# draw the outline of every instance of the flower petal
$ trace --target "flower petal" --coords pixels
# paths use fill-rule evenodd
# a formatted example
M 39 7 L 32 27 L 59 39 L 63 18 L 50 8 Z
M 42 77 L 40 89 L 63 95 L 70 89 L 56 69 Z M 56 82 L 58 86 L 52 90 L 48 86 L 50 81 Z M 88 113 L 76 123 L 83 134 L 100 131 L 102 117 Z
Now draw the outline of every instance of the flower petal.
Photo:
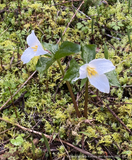
M 46 50 L 45 52 L 41 45 L 39 45 L 35 54 L 35 56 L 43 55 L 48 53 Z
M 80 76 L 73 79 L 72 81 L 77 81 L 79 79 L 83 79 L 87 77 L 87 69 L 86 69 L 88 65 L 89 64 L 85 64 L 81 66 L 79 70 L 79 74 Z
M 89 62 L 89 66 L 95 68 L 95 69 L 98 73 L 100 75 L 106 73 L 115 69 L 115 67 L 110 60 L 104 59 L 95 59 Z
M 81 66 L 79 70 L 79 75 L 80 73 L 79 79 L 83 79 L 87 77 L 87 68 L 88 64 L 85 64 Z
M 28 47 L 24 52 L 22 56 L 21 55 L 21 60 L 22 60 L 24 64 L 29 62 L 35 55 L 35 53 L 31 47 Z
M 110 88 L 108 79 L 107 79 L 106 75 L 102 74 L 102 75 L 91 76 L 91 79 L 89 76 L 89 80 L 91 84 L 92 85 L 100 91 L 105 93 L 109 93 L 110 92 Z
M 37 44 L 37 46 L 40 45 L 41 45 L 40 42 L 36 36 L 34 32 L 34 30 L 32 30 L 32 32 L 27 38 L 27 42 L 30 47 L 36 46 Z

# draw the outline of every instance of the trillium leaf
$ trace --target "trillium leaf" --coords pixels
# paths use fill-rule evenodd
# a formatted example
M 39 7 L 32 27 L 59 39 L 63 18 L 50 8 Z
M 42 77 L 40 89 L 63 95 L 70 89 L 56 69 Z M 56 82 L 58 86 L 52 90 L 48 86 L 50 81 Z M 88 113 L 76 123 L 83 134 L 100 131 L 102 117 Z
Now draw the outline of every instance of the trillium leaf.
M 55 53 L 54 57 L 56 60 L 66 56 L 68 56 L 72 54 L 80 52 L 80 45 L 78 45 L 78 44 L 66 41 L 62 43 L 59 50 Z
M 40 57 L 36 66 L 36 68 L 42 75 L 55 61 L 55 60 L 51 58 L 41 57 Z
M 107 77 L 109 81 L 109 83 L 112 87 L 113 86 L 121 87 L 119 82 L 117 78 L 117 75 L 115 70 L 113 70 L 104 74 L 107 76 Z
M 104 55 L 107 60 L 108 58 L 108 49 L 105 43 L 104 46 Z
M 58 44 L 52 44 L 44 42 L 42 44 L 44 47 L 45 48 L 53 54 L 54 54 L 58 51 L 59 47 L 58 49 Z
M 75 59 L 72 59 L 70 62 L 70 66 L 66 73 L 65 72 L 64 80 L 69 81 L 71 81 L 75 78 L 79 76 L 79 66 Z
M 23 141 L 24 142 L 23 138 L 19 135 L 16 139 L 12 139 L 10 140 L 13 145 L 18 146 L 22 145 Z
M 70 51 L 74 53 L 76 53 L 80 52 L 81 46 L 80 48 L 80 44 L 79 46 L 78 44 L 67 41 L 66 41 L 62 43 L 60 47 L 60 49 L 68 49 L 66 50 Z
M 85 63 L 89 63 L 91 60 L 95 59 L 96 51 L 96 45 L 92 44 L 88 45 L 86 45 L 82 46 L 82 55 L 81 53 L 82 59 L 83 59 Z

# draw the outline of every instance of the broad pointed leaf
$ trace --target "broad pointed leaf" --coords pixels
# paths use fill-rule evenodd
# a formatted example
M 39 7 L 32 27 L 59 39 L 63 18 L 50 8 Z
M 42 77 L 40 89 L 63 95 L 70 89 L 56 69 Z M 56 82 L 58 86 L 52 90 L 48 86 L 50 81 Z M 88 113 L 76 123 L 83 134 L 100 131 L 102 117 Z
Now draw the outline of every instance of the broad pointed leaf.
M 78 44 L 66 41 L 62 43 L 59 50 L 55 53 L 54 57 L 55 59 L 59 59 L 63 57 L 68 56 L 72 54 L 80 52 L 80 45 L 78 45 Z
M 42 44 L 44 47 L 45 48 L 53 54 L 54 54 L 58 51 L 59 47 L 58 49 L 58 44 L 52 44 L 44 42 Z
M 55 60 L 51 58 L 41 57 L 40 57 L 36 66 L 36 68 L 42 75 L 55 61 Z
M 114 86 L 121 87 L 119 82 L 117 78 L 117 75 L 115 70 L 113 70 L 104 74 L 107 76 L 107 77 L 111 86 Z
M 65 72 L 64 80 L 69 81 L 71 81 L 75 78 L 79 76 L 79 66 L 75 59 L 72 59 L 70 62 L 70 66 L 66 73 Z
M 95 59 L 96 51 L 96 45 L 92 44 L 88 45 L 86 45 L 82 46 L 82 55 L 81 53 L 82 59 L 83 59 L 85 63 L 89 63 L 91 60 Z

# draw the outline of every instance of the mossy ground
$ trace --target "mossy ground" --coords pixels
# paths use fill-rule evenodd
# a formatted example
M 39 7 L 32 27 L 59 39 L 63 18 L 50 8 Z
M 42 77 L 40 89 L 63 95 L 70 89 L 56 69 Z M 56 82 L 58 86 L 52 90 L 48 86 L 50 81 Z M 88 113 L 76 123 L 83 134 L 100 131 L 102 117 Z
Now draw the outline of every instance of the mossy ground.
M 92 43 L 97 45 L 97 58 L 104 58 L 104 43 L 108 47 L 109 58 L 116 67 L 117 77 L 122 87 L 117 87 L 111 86 L 111 90 L 110 94 L 99 93 L 97 98 L 97 90 L 90 85 L 88 91 L 89 95 L 88 104 L 88 120 L 82 117 L 77 119 L 73 105 L 72 100 L 62 76 L 58 65 L 55 62 L 43 76 L 36 73 L 12 99 L 6 106 L 16 100 L 26 91 L 24 98 L 19 100 L 20 103 L 15 104 L 6 109 L 2 110 L 0 116 L 11 123 L 0 121 L 0 158 L 12 160 L 23 159 L 50 159 L 44 142 L 41 136 L 21 129 L 12 124 L 18 123 L 22 126 L 53 136 L 49 141 L 52 157 L 54 159 L 69 159 L 69 155 L 72 160 L 77 159 L 94 159 L 62 143 L 61 140 L 66 141 L 103 159 L 131 160 L 132 156 L 132 136 L 108 109 L 108 107 L 121 119 L 128 128 L 132 131 L 132 49 L 130 44 L 132 25 L 132 10 L 127 1 L 120 1 L 116 2 L 112 0 L 107 3 L 99 2 L 90 4 L 86 1 L 74 18 L 63 37 L 63 41 L 69 41 L 81 44 L 87 44 Z M 0 8 L 1 17 L 0 18 L 0 103 L 1 107 L 21 86 L 35 70 L 38 57 L 34 57 L 29 63 L 24 66 L 20 59 L 23 52 L 27 47 L 26 38 L 31 32 L 31 30 L 35 30 L 37 37 L 43 41 L 50 43 L 56 43 L 61 36 L 71 18 L 79 6 L 80 2 L 68 3 L 57 1 L 35 1 L 30 0 L 16 1 L 1 1 Z M 79 105 L 79 110 L 83 113 L 85 87 L 80 88 L 80 81 L 73 86 L 73 91 Z M 62 59 L 62 64 L 65 70 L 70 58 Z M 60 137 L 61 141 L 54 141 L 55 137 Z M 75 57 L 77 61 L 81 60 L 79 55 Z M 93 25 L 93 30 L 91 26 L 92 20 L 94 18 Z M 130 33 L 130 40 L 128 37 L 128 29 Z M 11 140 L 18 138 L 15 142 Z

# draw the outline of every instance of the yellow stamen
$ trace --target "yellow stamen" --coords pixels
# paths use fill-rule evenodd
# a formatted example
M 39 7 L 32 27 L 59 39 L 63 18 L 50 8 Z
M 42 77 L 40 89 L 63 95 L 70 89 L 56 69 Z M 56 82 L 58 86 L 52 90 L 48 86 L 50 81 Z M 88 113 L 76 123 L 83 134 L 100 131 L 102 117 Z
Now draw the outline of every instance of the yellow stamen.
M 97 73 L 95 69 L 96 68 L 90 67 L 88 65 L 87 70 L 88 74 L 91 79 L 92 74 L 93 75 L 96 75 Z
M 30 47 L 35 50 L 32 51 L 36 52 L 38 48 L 37 44 L 35 47 Z

